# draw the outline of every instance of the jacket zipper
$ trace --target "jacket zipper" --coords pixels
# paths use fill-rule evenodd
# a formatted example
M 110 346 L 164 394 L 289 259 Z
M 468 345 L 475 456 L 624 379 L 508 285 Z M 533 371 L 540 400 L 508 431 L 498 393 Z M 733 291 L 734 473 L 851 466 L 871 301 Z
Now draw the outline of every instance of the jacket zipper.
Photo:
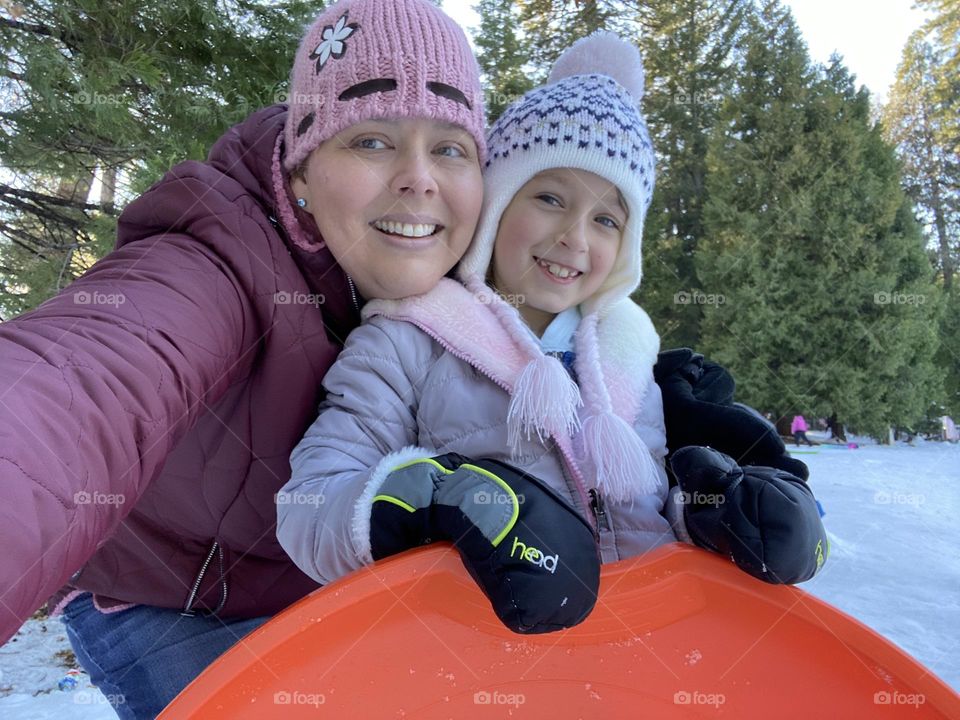
M 218 551 L 218 563 L 220 572 L 221 590 L 221 597 L 217 607 L 213 610 L 211 614 L 215 615 L 223 609 L 227 601 L 228 591 L 226 576 L 225 571 L 224 554 L 222 546 L 217 543 Z
M 589 490 L 590 500 L 590 507 L 594 514 L 598 528 L 603 528 L 608 531 L 612 530 L 606 511 L 604 501 L 602 495 L 598 489 L 594 488 Z
M 555 444 L 563 459 L 561 466 L 568 487 L 573 497 L 578 497 L 584 513 L 587 514 L 590 509 L 590 499 L 585 488 L 583 477 L 572 454 L 568 452 L 566 444 L 555 439 Z M 599 528 L 591 512 L 587 516 L 590 520 L 596 537 L 599 543 Z
M 595 539 L 599 544 L 600 539 L 599 532 L 596 523 L 589 513 L 589 506 L 578 482 L 574 479 L 571 471 L 568 465 L 568 460 L 559 443 L 554 439 L 557 450 L 560 454 L 562 459 L 560 466 L 564 482 L 570 495 L 573 500 L 573 504 L 579 516 L 580 515 L 586 520 Z
M 228 589 L 224 569 L 224 556 L 222 548 L 217 540 L 214 542 L 202 565 L 189 594 L 183 609 L 180 614 L 186 617 L 193 617 L 198 613 L 192 607 L 206 571 L 212 561 L 215 554 L 218 554 L 218 562 L 220 570 L 221 588 L 221 595 L 220 600 L 216 608 L 208 614 L 215 614 L 222 610 L 226 602 Z
M 394 319 L 410 322 L 420 329 L 453 356 L 458 358 L 475 368 L 510 395 L 511 390 L 506 383 L 499 380 L 494 375 L 486 366 L 468 357 L 454 348 L 436 333 L 413 320 L 402 316 L 396 316 Z M 583 503 L 588 500 L 584 493 L 582 480 L 578 480 L 578 471 L 573 458 L 569 455 L 561 442 L 553 438 L 564 462 L 561 462 L 561 469 L 566 479 L 568 469 Z M 594 523 L 587 523 L 596 526 L 591 528 L 599 543 L 599 527 Z
M 352 302 L 355 309 L 358 314 L 360 313 L 360 309 L 357 297 L 356 289 L 353 281 L 351 277 L 345 273 L 348 284 L 350 289 Z
M 344 273 L 346 277 L 350 291 L 353 306 L 358 314 L 360 313 L 360 308 L 356 289 L 353 281 L 351 277 L 345 273 Z M 269 215 L 268 219 L 278 232 L 282 232 L 282 227 L 278 220 L 273 215 Z

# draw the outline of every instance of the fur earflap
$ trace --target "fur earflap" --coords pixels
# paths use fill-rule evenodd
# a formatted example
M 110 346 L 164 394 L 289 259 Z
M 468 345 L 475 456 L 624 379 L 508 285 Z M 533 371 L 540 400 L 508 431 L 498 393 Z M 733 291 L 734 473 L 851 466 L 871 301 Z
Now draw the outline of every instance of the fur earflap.
M 645 87 L 645 77 L 641 54 L 637 48 L 614 33 L 600 30 L 577 41 L 558 58 L 551 71 L 548 81 L 551 84 L 568 77 L 579 75 L 599 74 L 611 77 L 624 87 L 637 102 L 643 98 Z

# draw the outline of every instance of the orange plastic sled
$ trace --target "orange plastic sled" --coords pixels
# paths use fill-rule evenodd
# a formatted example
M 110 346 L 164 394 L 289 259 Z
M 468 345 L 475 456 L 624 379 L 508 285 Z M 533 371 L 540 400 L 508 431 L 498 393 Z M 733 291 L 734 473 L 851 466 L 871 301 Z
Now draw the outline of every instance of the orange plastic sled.
M 572 630 L 543 635 L 519 636 L 504 628 L 450 546 L 435 546 L 404 554 L 367 568 L 308 596 L 241 641 L 188 686 L 159 717 L 163 720 L 342 718 L 674 718 L 960 718 L 960 697 L 919 663 L 858 621 L 796 588 L 767 585 L 744 574 L 725 559 L 675 543 L 641 557 L 604 567 L 599 602 L 588 620 Z

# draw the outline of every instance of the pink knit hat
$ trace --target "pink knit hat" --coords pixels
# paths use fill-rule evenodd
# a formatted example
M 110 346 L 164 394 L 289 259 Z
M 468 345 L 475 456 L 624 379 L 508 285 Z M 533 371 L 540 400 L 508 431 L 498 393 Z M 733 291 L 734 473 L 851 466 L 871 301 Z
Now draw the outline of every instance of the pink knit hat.
M 307 30 L 294 61 L 289 90 L 289 110 L 285 130 L 286 153 L 283 167 L 292 172 L 319 144 L 351 125 L 371 119 L 429 118 L 462 126 L 474 137 L 483 164 L 486 156 L 484 103 L 479 78 L 479 69 L 462 28 L 428 0 L 342 0 L 327 8 Z

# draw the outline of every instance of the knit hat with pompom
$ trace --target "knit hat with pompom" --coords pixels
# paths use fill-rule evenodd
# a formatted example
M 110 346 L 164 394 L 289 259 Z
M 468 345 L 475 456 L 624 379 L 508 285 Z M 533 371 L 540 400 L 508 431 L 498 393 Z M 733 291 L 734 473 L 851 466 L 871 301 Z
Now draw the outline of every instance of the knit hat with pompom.
M 488 132 L 488 157 L 484 170 L 484 204 L 474 242 L 460 265 L 460 277 L 486 276 L 493 253 L 494 242 L 502 215 L 520 188 L 541 171 L 557 168 L 573 168 L 589 171 L 613 183 L 625 198 L 629 217 L 624 230 L 620 253 L 606 283 L 582 307 L 584 316 L 629 296 L 640 284 L 642 230 L 654 187 L 655 160 L 645 121 L 639 105 L 644 93 L 644 72 L 638 49 L 611 32 L 599 31 L 574 43 L 555 63 L 546 85 L 528 92 L 501 115 Z
M 548 169 L 571 168 L 592 172 L 617 186 L 626 203 L 628 213 L 619 252 L 609 275 L 598 291 L 579 306 L 583 316 L 575 340 L 578 387 L 556 358 L 543 354 L 515 309 L 495 295 L 488 301 L 515 342 L 526 350 L 530 360 L 514 389 L 507 421 L 516 447 L 519 436 L 579 435 L 585 456 L 594 465 L 597 486 L 615 501 L 625 501 L 655 490 L 658 476 L 654 459 L 631 426 L 614 412 L 597 350 L 603 319 L 616 308 L 619 316 L 636 317 L 637 334 L 654 353 L 659 341 L 647 316 L 628 299 L 641 282 L 641 250 L 644 219 L 654 188 L 655 158 L 639 103 L 644 93 L 644 73 L 639 50 L 613 33 L 601 31 L 575 42 L 557 61 L 545 86 L 532 90 L 505 111 L 488 132 L 488 157 L 484 171 L 485 201 L 473 243 L 458 267 L 459 278 L 475 293 L 489 295 L 486 280 L 502 215 L 518 191 L 537 174 Z M 582 428 L 577 409 L 582 403 L 585 409 Z

